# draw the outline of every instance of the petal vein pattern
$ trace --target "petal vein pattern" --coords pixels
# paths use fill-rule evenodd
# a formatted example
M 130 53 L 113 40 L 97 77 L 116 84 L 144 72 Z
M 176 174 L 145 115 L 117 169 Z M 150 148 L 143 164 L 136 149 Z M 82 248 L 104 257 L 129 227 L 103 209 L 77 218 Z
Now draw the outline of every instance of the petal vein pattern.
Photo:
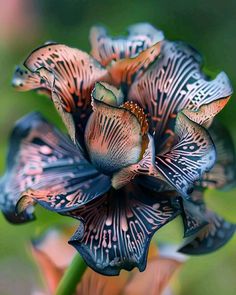
M 150 133 L 155 132 L 155 139 L 156 151 L 160 152 L 165 145 L 168 137 L 173 134 L 174 124 L 176 118 L 176 114 L 181 110 L 185 108 L 193 110 L 198 110 L 202 105 L 207 104 L 219 99 L 229 97 L 232 93 L 232 87 L 226 74 L 222 72 L 213 80 L 209 80 L 201 71 L 201 58 L 197 52 L 189 46 L 180 42 L 174 42 L 164 41 L 159 59 L 151 66 L 141 78 L 136 80 L 130 88 L 128 95 L 129 99 L 138 103 L 145 110 L 149 117 L 150 125 Z
M 132 270 L 136 265 L 141 272 L 145 269 L 148 249 L 150 241 L 154 233 L 160 228 L 177 216 L 180 212 L 172 199 L 160 194 L 156 195 L 152 192 L 132 184 L 119 191 L 113 190 L 102 198 L 98 199 L 91 203 L 77 210 L 68 212 L 67 214 L 82 221 L 78 230 L 71 238 L 69 243 L 75 247 L 81 254 L 88 265 L 98 272 L 107 275 L 118 275 L 121 269 Z
M 76 208 L 90 201 L 107 191 L 110 187 L 110 182 L 109 178 L 101 174 L 86 161 L 70 140 L 59 132 L 37 113 L 32 113 L 19 121 L 13 131 L 10 142 L 10 147 L 7 164 L 7 171 L 1 182 L 1 193 L 0 197 L 1 205 L 6 214 L 14 215 L 16 203 L 18 202 L 18 209 L 21 213 L 26 207 L 37 202 L 48 209 L 55 211 L 64 211 Z M 21 195 L 24 196 L 19 200 Z

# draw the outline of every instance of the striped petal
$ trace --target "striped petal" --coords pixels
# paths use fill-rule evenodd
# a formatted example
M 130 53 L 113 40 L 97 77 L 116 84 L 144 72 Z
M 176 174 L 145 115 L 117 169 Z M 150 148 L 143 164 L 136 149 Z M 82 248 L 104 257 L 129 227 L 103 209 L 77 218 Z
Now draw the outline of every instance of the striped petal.
M 175 132 L 178 138 L 176 144 L 172 147 L 170 151 L 165 153 L 166 154 L 156 156 L 156 168 L 163 176 L 183 197 L 188 198 L 188 195 L 193 186 L 195 181 L 201 178 L 203 174 L 211 169 L 215 162 L 215 158 L 216 158 L 214 145 L 208 133 L 204 128 L 190 120 L 183 114 L 179 113 L 176 120 Z
M 124 107 L 117 107 L 107 104 L 100 100 L 94 98 L 92 103 L 93 105 L 93 112 L 90 117 L 85 130 L 85 141 L 88 153 L 92 162 L 99 171 L 102 171 L 107 174 L 110 174 L 124 167 L 138 162 L 141 157 L 142 153 L 143 136 L 142 135 L 142 126 L 139 121 L 139 120 L 131 111 Z
M 148 69 L 142 77 L 134 82 L 130 88 L 128 96 L 131 100 L 136 102 L 145 110 L 149 117 L 150 127 L 150 131 L 155 133 L 156 152 L 162 151 L 168 139 L 173 133 L 174 126 L 177 113 L 185 108 L 196 111 L 203 105 L 208 104 L 216 100 L 229 97 L 232 93 L 232 88 L 227 75 L 223 72 L 217 75 L 215 79 L 209 80 L 201 71 L 201 58 L 197 52 L 184 43 L 164 41 L 159 59 Z
M 45 80 L 41 79 L 39 75 L 37 73 L 33 73 L 28 70 L 21 68 L 17 66 L 12 80 L 12 84 L 18 91 L 22 91 L 35 90 L 40 93 L 50 96 L 51 95 L 51 91 L 47 84 L 46 82 L 45 84 Z
M 164 39 L 163 33 L 147 23 L 139 23 L 133 25 L 128 28 L 128 37 L 116 37 L 114 38 L 109 36 L 105 28 L 100 26 L 92 27 L 90 34 L 90 40 L 92 48 L 91 55 L 96 59 L 105 67 L 113 61 L 117 61 L 126 58 L 135 57 L 143 51 L 149 48 L 156 43 Z
M 79 251 L 84 258 L 87 264 L 97 272 L 106 275 L 118 275 L 122 269 L 130 270 L 137 266 L 141 272 L 146 266 L 147 253 L 150 241 L 153 235 L 157 230 L 177 216 L 180 212 L 173 199 L 160 195 L 156 195 L 150 191 L 134 185 L 130 185 L 121 190 L 113 191 L 96 201 L 89 204 L 83 208 L 66 213 L 82 221 L 77 231 L 69 242 L 72 245 Z
M 120 87 L 120 85 L 125 93 L 126 93 L 129 86 L 137 79 L 143 75 L 147 69 L 158 57 L 161 51 L 162 42 L 158 42 L 151 47 L 145 50 L 135 57 L 122 59 L 116 62 L 112 63 L 112 65 L 107 67 L 108 72 L 110 77 L 110 80 L 115 86 Z
M 25 67 L 34 75 L 38 74 L 40 81 L 44 81 L 45 88 L 50 90 L 53 95 L 52 99 L 61 116 L 66 126 L 70 132 L 71 128 L 70 126 L 72 123 L 75 134 L 72 139 L 76 138 L 79 142 L 83 143 L 83 132 L 88 118 L 92 110 L 91 107 L 91 92 L 94 86 L 95 82 L 105 79 L 107 71 L 103 68 L 91 57 L 86 53 L 77 49 L 69 47 L 65 45 L 52 43 L 54 44 L 47 44 L 33 51 L 29 56 L 24 63 Z M 34 83 L 31 83 L 31 87 L 35 89 Z M 30 85 L 29 81 L 24 81 Z M 65 117 L 69 117 L 70 119 L 65 119 Z
M 95 169 L 91 165 L 75 147 L 69 139 L 60 133 L 37 113 L 32 113 L 19 121 L 12 133 L 10 141 L 10 147 L 7 162 L 7 170 L 1 181 L 0 205 L 5 216 L 13 222 L 22 222 L 28 219 L 32 219 L 32 214 L 31 209 L 26 209 L 33 205 L 37 202 L 48 209 L 60 212 L 76 208 L 88 202 L 102 194 L 108 190 L 110 186 L 110 182 L 109 178 L 101 174 Z M 16 204 L 19 214 L 15 214 Z

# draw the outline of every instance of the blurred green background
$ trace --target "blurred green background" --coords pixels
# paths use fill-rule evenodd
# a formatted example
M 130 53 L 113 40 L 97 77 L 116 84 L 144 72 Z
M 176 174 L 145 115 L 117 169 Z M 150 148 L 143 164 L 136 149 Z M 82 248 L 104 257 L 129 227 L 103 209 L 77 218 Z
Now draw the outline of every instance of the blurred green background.
M 75 1 L 69 0 L 65 1 L 47 0 L 36 1 L 24 0 L 0 0 L 0 131 L 0 172 L 4 171 L 8 137 L 14 123 L 19 118 L 30 111 L 38 110 L 60 127 L 62 126 L 57 114 L 49 100 L 33 93 L 17 93 L 11 86 L 11 79 L 14 67 L 22 61 L 31 50 L 49 40 L 56 41 L 85 50 L 89 50 L 88 33 L 91 26 L 98 23 L 106 25 L 112 34 L 122 34 L 127 26 L 136 22 L 149 22 L 164 31 L 166 38 L 176 40 L 183 40 L 195 47 L 203 54 L 206 67 L 211 71 L 216 72 L 223 70 L 228 74 L 235 88 L 236 80 L 236 60 L 235 56 L 236 40 L 236 2 L 227 0 L 223 1 L 210 0 L 192 1 L 185 0 L 135 1 L 120 0 L 116 1 L 102 0 Z M 71 220 L 37 208 L 37 221 L 26 225 L 14 226 L 6 222 L 1 214 L 0 219 L 0 295 L 27 295 L 34 286 L 40 286 L 41 283 L 37 269 L 32 260 L 28 245 L 30 240 L 34 235 L 53 224 L 62 224 L 72 222 Z M 191 258 L 181 272 L 176 294 L 187 295 L 236 295 L 236 236 L 226 246 L 214 253 L 209 255 Z M 236 189 L 229 192 L 208 191 L 207 196 L 208 205 L 229 220 L 236 222 Z M 167 241 L 173 240 L 181 241 L 182 233 L 182 226 L 179 219 L 157 232 L 156 239 Z M 220 115 L 220 119 L 228 126 L 236 143 L 236 115 L 235 100 L 234 95 L 230 102 Z

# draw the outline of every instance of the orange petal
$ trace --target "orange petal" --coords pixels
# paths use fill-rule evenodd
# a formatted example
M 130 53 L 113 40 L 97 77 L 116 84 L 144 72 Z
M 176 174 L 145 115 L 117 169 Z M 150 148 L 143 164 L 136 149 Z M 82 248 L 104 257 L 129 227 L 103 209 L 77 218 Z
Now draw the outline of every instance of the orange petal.
M 122 294 L 127 295 L 142 295 L 148 292 L 148 294 L 152 295 L 161 295 L 162 293 L 168 285 L 172 277 L 182 264 L 186 258 L 184 255 L 176 253 L 176 247 L 170 246 L 160 247 L 159 257 L 155 256 L 151 259 L 149 259 L 146 270 L 141 273 L 137 271 L 133 273 L 132 277 L 128 282 Z
M 108 66 L 108 73 L 110 74 L 112 83 L 117 86 L 117 87 L 123 83 L 130 85 L 135 79 L 136 78 L 141 76 L 141 75 L 149 66 L 151 64 L 157 59 L 159 55 L 161 50 L 161 46 L 162 42 L 158 42 L 151 47 L 140 53 L 137 57 L 122 59 L 118 61 L 113 63 L 109 68 Z
M 127 272 L 123 272 L 118 276 L 110 277 L 101 275 L 95 272 L 92 269 L 88 268 L 83 276 L 81 283 L 78 285 L 76 295 L 118 295 L 122 294 L 122 291 L 126 283 L 128 278 L 128 274 Z
M 230 96 L 225 97 L 227 98 L 222 98 L 205 105 L 202 105 L 198 111 L 193 111 L 189 109 L 184 109 L 183 112 L 187 117 L 193 121 L 206 127 L 210 127 L 208 126 L 211 125 L 213 119 L 225 106 L 229 100 L 230 98 Z

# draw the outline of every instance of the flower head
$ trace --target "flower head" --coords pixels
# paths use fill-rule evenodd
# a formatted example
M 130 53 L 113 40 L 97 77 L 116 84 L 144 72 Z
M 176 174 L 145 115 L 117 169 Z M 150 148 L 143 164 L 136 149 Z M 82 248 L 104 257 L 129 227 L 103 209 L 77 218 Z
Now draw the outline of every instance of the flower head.
M 162 32 L 147 24 L 138 24 L 130 27 L 128 37 L 116 38 L 109 37 L 104 29 L 100 27 L 92 28 L 90 36 L 92 46 L 91 55 L 74 48 L 54 43 L 46 44 L 32 52 L 24 63 L 26 70 L 17 67 L 12 83 L 20 90 L 28 90 L 33 89 L 49 96 L 66 126 L 71 139 L 62 134 L 36 112 L 25 117 L 18 122 L 11 136 L 7 171 L 1 182 L 0 204 L 5 215 L 11 222 L 22 222 L 33 219 L 32 205 L 39 204 L 45 208 L 80 220 L 79 227 L 69 241 L 81 254 L 89 266 L 98 272 L 107 275 L 118 275 L 121 269 L 132 270 L 136 265 L 141 272 L 145 269 L 149 244 L 154 233 L 181 213 L 184 224 L 184 233 L 185 237 L 194 235 L 180 251 L 194 254 L 210 252 L 222 246 L 234 233 L 235 227 L 207 209 L 203 199 L 203 190 L 209 186 L 218 188 L 234 184 L 235 177 L 235 159 L 234 150 L 230 136 L 216 136 L 214 117 L 227 103 L 232 93 L 232 87 L 225 72 L 219 74 L 211 81 L 201 70 L 201 57 L 194 49 L 184 43 L 165 40 Z M 222 151 L 222 147 L 227 148 L 227 153 Z

